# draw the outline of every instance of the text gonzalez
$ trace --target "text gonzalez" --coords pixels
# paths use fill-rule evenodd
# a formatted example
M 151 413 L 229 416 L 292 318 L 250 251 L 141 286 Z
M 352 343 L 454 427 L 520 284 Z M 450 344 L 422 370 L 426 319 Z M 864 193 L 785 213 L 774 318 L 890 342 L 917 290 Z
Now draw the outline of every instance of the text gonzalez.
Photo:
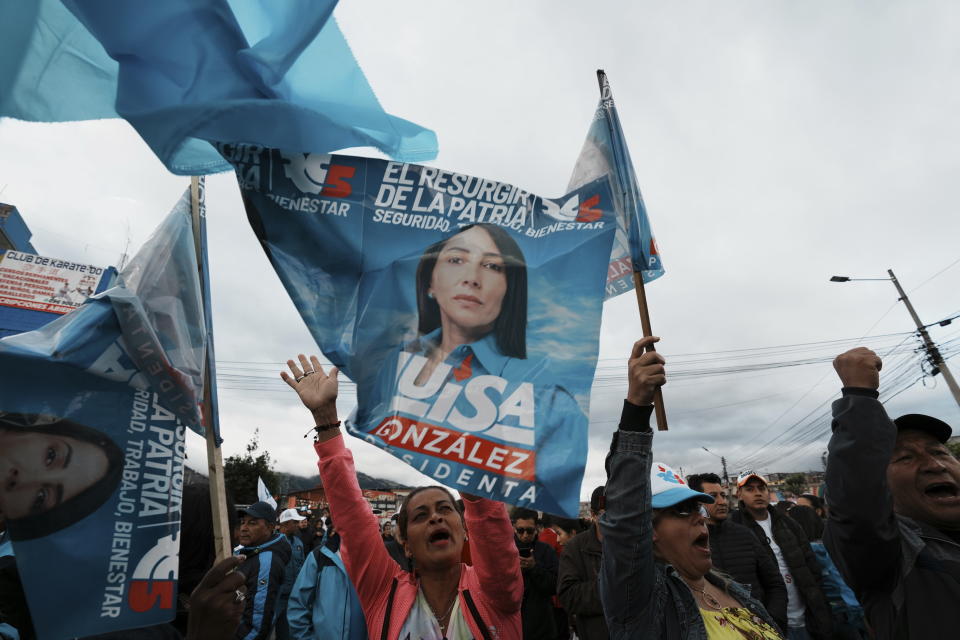
M 510 384 L 506 379 L 492 375 L 479 375 L 462 384 L 447 380 L 453 366 L 445 363 L 438 365 L 424 385 L 415 385 L 415 379 L 428 360 L 423 356 L 401 351 L 398 355 L 396 395 L 392 399 L 389 417 L 383 420 L 372 432 L 390 445 L 494 473 L 479 479 L 479 490 L 493 491 L 498 481 L 503 480 L 502 492 L 509 492 L 519 484 L 514 479 L 532 482 L 535 478 L 535 454 L 530 448 L 534 446 L 535 400 L 533 383 L 526 382 Z M 458 484 L 477 483 L 470 470 L 451 479 Z M 455 406 L 461 397 L 470 405 L 465 414 Z M 439 463 L 432 475 L 443 474 L 445 465 Z M 531 485 L 523 499 L 532 500 L 534 489 Z M 516 426 L 502 424 L 509 418 L 516 418 Z M 516 386 L 508 392 L 508 386 Z

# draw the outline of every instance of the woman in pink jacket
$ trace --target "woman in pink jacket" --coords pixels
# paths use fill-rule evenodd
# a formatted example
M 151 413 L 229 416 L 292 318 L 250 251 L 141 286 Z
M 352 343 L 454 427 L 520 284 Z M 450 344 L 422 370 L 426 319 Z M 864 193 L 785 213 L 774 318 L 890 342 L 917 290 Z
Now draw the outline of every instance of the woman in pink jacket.
M 513 540 L 513 530 L 504 504 L 464 494 L 464 515 L 460 514 L 448 489 L 440 486 L 419 487 L 408 495 L 398 515 L 398 534 L 406 554 L 414 560 L 415 572 L 404 572 L 389 555 L 380 536 L 378 523 L 358 486 L 352 455 L 343 442 L 336 409 L 338 371 L 335 367 L 325 374 L 317 358 L 299 355 L 299 364 L 288 360 L 291 375 L 282 371 L 281 378 L 297 392 L 304 405 L 310 410 L 317 426 L 316 450 L 321 478 L 334 520 L 343 540 L 341 548 L 346 569 L 355 587 L 365 615 L 370 640 L 520 640 L 523 581 Z M 460 563 L 462 547 L 470 532 L 473 566 Z

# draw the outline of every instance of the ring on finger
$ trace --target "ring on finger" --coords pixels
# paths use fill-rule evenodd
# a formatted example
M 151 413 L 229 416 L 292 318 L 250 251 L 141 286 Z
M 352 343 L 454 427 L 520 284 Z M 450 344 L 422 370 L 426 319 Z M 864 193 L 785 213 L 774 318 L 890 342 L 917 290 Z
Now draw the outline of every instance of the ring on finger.
M 240 603 L 238 602 L 243 602 L 245 599 L 245 593 L 238 589 L 236 590 L 235 591 L 235 602 Z

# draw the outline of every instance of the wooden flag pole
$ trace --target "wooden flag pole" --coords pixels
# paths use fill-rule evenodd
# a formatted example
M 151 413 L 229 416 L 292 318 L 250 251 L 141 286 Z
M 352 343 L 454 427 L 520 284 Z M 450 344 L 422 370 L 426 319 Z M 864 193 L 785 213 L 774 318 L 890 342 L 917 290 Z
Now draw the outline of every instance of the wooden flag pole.
M 202 402 L 202 413 L 205 430 L 209 482 L 215 552 L 217 562 L 232 555 L 230 530 L 226 504 L 226 494 L 224 481 L 222 452 L 216 441 L 214 422 L 217 419 L 213 408 L 213 389 L 211 369 L 214 365 L 210 357 L 212 349 L 208 348 L 205 354 L 206 364 L 204 371 L 204 396 Z M 191 209 L 196 252 L 205 317 L 211 312 L 207 304 L 209 297 L 206 290 L 208 281 L 207 266 L 202 248 L 202 237 L 205 231 L 202 219 L 205 215 L 202 190 L 202 177 L 191 176 Z M 212 335 L 208 333 L 208 340 L 212 340 Z
M 637 300 L 643 335 L 645 338 L 653 335 L 650 321 L 648 308 L 642 276 L 639 272 L 633 271 L 633 278 Z M 666 431 L 668 428 L 662 393 L 662 388 L 657 388 L 654 397 L 654 407 L 657 425 L 659 431 Z M 650 345 L 647 351 L 655 351 L 654 345 Z

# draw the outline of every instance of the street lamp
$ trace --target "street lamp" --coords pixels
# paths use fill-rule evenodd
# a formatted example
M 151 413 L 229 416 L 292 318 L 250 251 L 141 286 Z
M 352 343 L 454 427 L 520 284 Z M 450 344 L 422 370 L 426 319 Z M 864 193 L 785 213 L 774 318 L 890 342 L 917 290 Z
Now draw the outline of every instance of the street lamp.
M 838 282 L 861 281 L 888 281 L 892 278 L 852 278 L 845 276 L 832 276 L 830 279 L 831 282 Z
M 936 345 L 932 340 L 892 270 L 888 269 L 889 278 L 853 278 L 846 276 L 832 276 L 829 281 L 840 283 L 854 281 L 889 281 L 893 283 L 899 295 L 898 301 L 903 301 L 914 322 L 923 341 L 928 356 L 933 367 L 933 376 L 941 372 L 959 407 L 960 405 L 960 388 L 942 357 Z

